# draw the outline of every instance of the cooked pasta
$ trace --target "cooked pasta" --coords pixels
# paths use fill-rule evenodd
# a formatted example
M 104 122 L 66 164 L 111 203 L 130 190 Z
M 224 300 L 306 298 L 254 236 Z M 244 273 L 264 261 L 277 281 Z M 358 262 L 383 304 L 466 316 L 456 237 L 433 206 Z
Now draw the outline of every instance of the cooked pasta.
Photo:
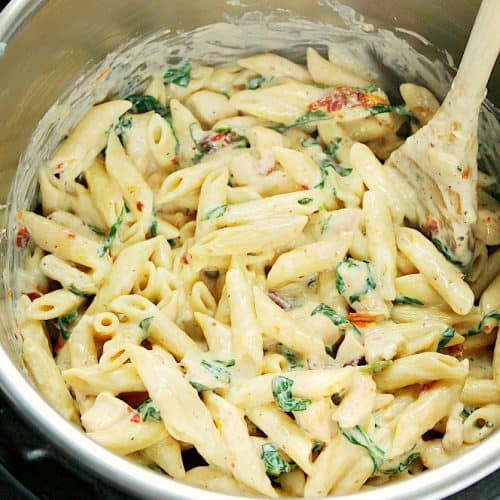
M 411 83 L 401 85 L 402 105 L 394 105 L 380 88 L 309 47 L 306 67 L 269 52 L 244 58 L 229 66 L 211 68 L 184 61 L 153 77 L 145 92 L 92 107 L 40 172 L 41 212 L 20 211 L 16 245 L 28 250 L 22 277 L 26 284 L 18 304 L 18 328 L 24 341 L 24 360 L 35 385 L 62 416 L 79 424 L 91 439 L 120 455 L 136 457 L 177 480 L 231 494 L 312 497 L 349 493 L 435 466 L 491 434 L 500 424 L 500 284 L 498 254 L 486 246 L 497 244 L 498 202 L 485 191 L 484 175 L 478 188 L 490 219 L 481 220 L 477 257 L 468 268 L 458 267 L 442 244 L 405 225 L 400 196 L 384 169 L 383 159 L 435 113 L 440 104 L 427 89 Z

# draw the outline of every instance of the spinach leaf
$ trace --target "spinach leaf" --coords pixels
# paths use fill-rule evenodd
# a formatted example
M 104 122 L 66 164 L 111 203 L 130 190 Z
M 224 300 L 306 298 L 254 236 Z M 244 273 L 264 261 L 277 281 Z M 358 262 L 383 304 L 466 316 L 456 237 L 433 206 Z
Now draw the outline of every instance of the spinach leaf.
M 382 361 L 376 361 L 372 363 L 365 365 L 359 367 L 359 371 L 370 374 L 372 375 L 380 372 L 384 369 L 391 365 L 394 362 L 391 360 L 384 360 Z
M 352 304 L 360 300 L 360 298 L 376 288 L 376 282 L 369 262 L 365 261 L 360 261 L 350 258 L 339 263 L 336 268 L 336 274 L 338 279 L 336 282 L 341 286 L 336 290 L 341 294 L 347 293 L 346 278 L 343 274 L 349 269 L 358 268 L 364 268 L 363 272 L 365 273 L 365 281 L 364 288 L 353 293 L 347 297 L 350 304 Z
M 212 390 L 212 389 L 208 387 L 203 384 L 193 381 L 189 381 L 189 384 L 199 392 L 204 392 Z
M 368 435 L 363 428 L 357 425 L 353 428 L 348 430 L 344 429 L 339 426 L 339 429 L 342 435 L 351 443 L 365 448 L 371 459 L 373 465 L 372 474 L 376 474 L 380 468 L 385 459 L 385 453 Z
M 311 312 L 311 316 L 318 314 L 322 314 L 332 321 L 335 326 L 341 326 L 346 325 L 351 328 L 359 335 L 361 335 L 361 331 L 357 328 L 358 327 L 346 318 L 340 315 L 327 304 L 321 303 Z
M 227 210 L 228 206 L 227 204 L 223 204 L 207 211 L 203 216 L 201 220 L 203 220 L 201 221 L 209 220 L 223 216 Z
M 456 266 L 460 268 L 465 268 L 466 266 L 460 261 L 454 258 L 451 252 L 447 246 L 442 242 L 436 238 L 432 238 L 431 240 L 432 242 L 441 254 L 451 263 Z
M 472 328 L 468 331 L 468 335 L 471 336 L 481 333 L 483 330 L 485 322 L 488 318 L 492 318 L 496 320 L 496 321 L 500 321 L 500 311 L 492 310 L 483 316 L 483 317 L 480 321 L 477 327 L 473 328 Z
M 305 411 L 312 401 L 308 399 L 293 398 L 291 390 L 294 383 L 292 379 L 279 375 L 273 377 L 272 382 L 272 391 L 274 399 L 279 408 L 286 412 L 297 411 Z
M 89 224 L 87 224 L 87 227 L 95 234 L 99 236 L 103 236 L 103 233 L 98 228 L 93 225 Z
M 339 165 L 329 158 L 322 158 L 318 164 L 322 172 L 323 176 L 327 177 L 326 176 L 328 168 L 332 168 L 340 177 L 345 177 L 351 174 L 353 168 L 343 167 Z
M 304 139 L 301 141 L 301 145 L 306 148 L 309 147 L 314 146 L 318 146 L 320 145 L 318 141 L 315 139 L 311 137 L 307 137 L 309 138 Z
M 479 407 L 475 407 L 473 406 L 471 407 L 464 407 L 464 408 L 461 413 L 460 416 L 464 419 L 468 418 L 471 414 L 475 412 Z
M 415 298 L 407 296 L 398 296 L 393 300 L 394 305 L 425 305 L 421 301 Z
M 154 214 L 150 228 L 150 233 L 151 237 L 156 237 L 158 233 L 158 220 L 156 216 L 156 214 Z
M 132 95 L 125 98 L 132 103 L 132 107 L 130 108 L 129 113 L 135 114 L 139 114 L 146 113 L 152 111 L 156 112 L 165 119 L 171 123 L 171 112 L 169 107 L 163 105 L 154 97 L 150 95 Z
M 99 257 L 103 257 L 109 249 L 115 238 L 120 227 L 123 222 L 124 217 L 125 213 L 125 207 L 123 207 L 116 221 L 110 228 L 108 234 L 105 239 L 102 245 L 99 247 L 98 254 Z
M 305 364 L 298 362 L 296 357 L 296 353 L 281 343 L 278 344 L 278 349 L 281 354 L 285 357 L 289 365 L 292 370 L 301 368 L 305 368 Z
M 376 104 L 368 108 L 369 113 L 374 116 L 381 113 L 393 112 L 400 115 L 408 117 L 411 122 L 418 124 L 420 123 L 419 119 L 410 111 L 402 106 L 386 104 Z
M 414 460 L 420 457 L 420 452 L 414 450 L 416 445 L 414 445 L 409 451 L 407 456 L 398 466 L 384 470 L 383 469 L 384 474 L 393 475 L 401 473 L 407 470 L 410 466 Z
M 318 453 L 322 451 L 326 443 L 322 441 L 317 440 L 313 442 L 312 450 L 310 450 L 314 453 Z
M 437 347 L 437 351 L 439 351 L 447 345 L 454 336 L 455 335 L 455 331 L 453 327 L 449 326 L 441 333 L 441 337 Z
M 246 84 L 246 88 L 252 90 L 258 89 L 259 88 L 265 83 L 269 81 L 270 81 L 270 79 L 260 75 L 258 76 L 251 77 L 247 80 Z
M 77 311 L 72 311 L 62 316 L 58 317 L 56 321 L 56 325 L 64 339 L 67 340 L 70 338 L 72 331 L 68 326 L 76 319 L 78 315 Z
M 323 120 L 328 120 L 332 118 L 328 114 L 321 110 L 308 110 L 302 115 L 294 121 L 289 124 L 277 127 L 276 128 L 277 131 L 282 132 L 286 130 L 294 127 L 299 126 L 312 122 Z
M 230 383 L 231 379 L 231 373 L 226 369 L 235 365 L 235 359 L 229 360 L 215 360 L 212 362 L 205 360 L 201 360 L 201 366 L 205 369 L 218 380 L 226 383 Z
M 122 115 L 119 119 L 117 123 L 111 125 L 108 129 L 108 133 L 113 132 L 117 135 L 122 145 L 124 144 L 124 137 L 127 132 L 131 129 L 132 123 L 132 117 L 126 115 Z
M 154 316 L 149 316 L 140 321 L 139 326 L 143 331 L 145 334 L 147 339 L 149 329 L 151 324 L 154 319 Z
M 324 150 L 325 153 L 330 156 L 334 157 L 337 153 L 340 146 L 341 141 L 342 141 L 341 137 L 335 137 L 331 142 Z
M 267 475 L 273 478 L 277 478 L 284 474 L 291 472 L 297 467 L 295 463 L 291 462 L 290 463 L 285 460 L 275 445 L 271 443 L 264 443 L 261 448 L 261 457 L 264 463 Z
M 161 415 L 159 410 L 150 398 L 147 398 L 137 409 L 137 411 L 141 416 L 142 421 L 144 422 L 150 419 L 158 421 L 161 421 Z
M 169 67 L 164 74 L 163 79 L 164 83 L 168 84 L 172 83 L 182 87 L 186 87 L 190 84 L 192 66 L 190 62 L 186 62 L 186 63 L 176 66 Z
M 96 294 L 94 294 L 85 292 L 78 289 L 72 285 L 70 285 L 67 290 L 75 295 L 86 299 L 91 298 Z
M 306 205 L 312 202 L 313 200 L 313 198 L 307 197 L 298 200 L 298 204 L 302 205 Z

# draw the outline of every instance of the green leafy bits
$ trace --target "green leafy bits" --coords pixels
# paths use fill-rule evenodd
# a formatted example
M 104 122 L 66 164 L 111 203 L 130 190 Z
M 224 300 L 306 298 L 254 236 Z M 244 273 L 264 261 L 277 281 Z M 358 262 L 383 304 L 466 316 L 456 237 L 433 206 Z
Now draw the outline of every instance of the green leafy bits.
M 89 224 L 87 224 L 87 226 L 91 232 L 92 231 L 95 234 L 99 236 L 103 236 L 103 235 L 102 231 L 98 229 L 98 228 L 93 225 Z
M 274 399 L 279 408 L 286 412 L 297 411 L 305 411 L 312 401 L 308 399 L 293 398 L 291 389 L 294 383 L 292 379 L 279 375 L 273 377 L 272 382 L 272 391 Z
M 282 132 L 290 128 L 303 125 L 312 122 L 331 119 L 331 118 L 328 114 L 321 110 L 308 110 L 302 115 L 298 118 L 289 124 L 281 126 L 276 128 L 276 130 Z
M 74 322 L 78 315 L 77 311 L 73 311 L 61 316 L 56 319 L 56 325 L 64 339 L 67 340 L 70 338 L 72 331 L 69 327 L 70 324 Z
M 360 300 L 365 295 L 376 288 L 376 283 L 370 263 L 366 261 L 360 261 L 350 258 L 338 263 L 336 270 L 336 284 L 340 285 L 337 291 L 341 294 L 347 293 L 346 278 L 345 273 L 347 273 L 349 269 L 357 268 L 362 270 L 365 275 L 365 283 L 363 288 L 354 292 L 347 297 L 350 304 L 352 304 Z
M 246 88 L 250 90 L 255 90 L 259 88 L 265 83 L 271 79 L 269 79 L 260 75 L 258 76 L 251 77 L 247 80 L 246 84 Z
M 386 104 L 376 104 L 368 108 L 369 113 L 374 116 L 381 113 L 385 113 L 392 112 L 409 118 L 411 122 L 418 124 L 421 123 L 416 116 L 410 111 L 402 106 Z
M 230 383 L 231 379 L 231 374 L 227 368 L 231 367 L 235 365 L 235 359 L 229 360 L 214 360 L 212 363 L 206 360 L 202 360 L 200 364 L 204 368 L 212 375 L 218 380 L 225 383 Z
M 468 331 L 468 335 L 471 336 L 476 335 L 482 332 L 484 328 L 486 320 L 490 318 L 492 318 L 496 320 L 496 321 L 500 321 L 500 312 L 495 310 L 492 310 L 483 316 L 477 327 L 473 328 L 472 328 Z
M 384 474 L 393 475 L 401 473 L 407 470 L 413 462 L 415 460 L 420 457 L 420 452 L 414 451 L 415 445 L 409 451 L 407 456 L 398 466 L 383 470 Z
M 365 365 L 359 367 L 359 371 L 373 375 L 380 372 L 384 369 L 391 365 L 394 362 L 391 360 L 385 360 L 381 361 L 376 361 L 372 363 Z
M 148 398 L 137 408 L 137 412 L 141 415 L 141 420 L 144 422 L 149 419 L 159 421 L 161 421 L 161 415 L 159 410 L 150 398 Z
M 425 305 L 420 300 L 412 297 L 406 296 L 398 296 L 393 300 L 394 305 Z
M 185 63 L 180 65 L 174 66 L 169 67 L 164 74 L 163 78 L 164 84 L 174 84 L 182 87 L 186 87 L 190 84 L 192 66 L 190 62 Z
M 341 434 L 351 443 L 365 448 L 369 455 L 373 465 L 372 474 L 376 474 L 380 468 L 385 459 L 385 453 L 368 435 L 363 428 L 358 425 L 349 430 L 339 427 Z
M 91 298 L 95 295 L 94 294 L 85 292 L 78 289 L 72 285 L 70 285 L 67 290 L 75 295 L 86 299 Z
M 130 108 L 129 112 L 133 114 L 139 114 L 146 113 L 152 111 L 156 112 L 165 119 L 170 120 L 171 118 L 171 112 L 169 107 L 163 105 L 154 97 L 150 95 L 138 95 L 140 96 L 131 95 L 125 98 L 132 103 L 132 107 Z
M 318 314 L 322 314 L 332 321 L 335 326 L 343 326 L 345 325 L 351 328 L 359 335 L 361 335 L 361 331 L 350 321 L 346 318 L 340 315 L 327 304 L 321 303 L 311 312 L 311 316 Z
M 306 148 L 319 145 L 319 142 L 315 139 L 311 137 L 307 137 L 309 138 L 304 139 L 301 141 L 301 145 Z
M 204 392 L 212 390 L 212 389 L 208 387 L 203 384 L 193 381 L 189 381 L 189 384 L 199 392 Z
M 351 174 L 353 168 L 343 167 L 339 165 L 329 158 L 325 158 L 320 160 L 318 164 L 321 170 L 326 174 L 328 168 L 333 169 L 340 177 L 345 177 Z
M 261 448 L 261 457 L 264 463 L 267 475 L 273 478 L 277 478 L 284 474 L 291 472 L 296 468 L 296 464 L 292 462 L 287 462 L 283 457 L 276 446 L 271 443 L 264 443 Z
M 330 143 L 324 150 L 325 153 L 330 156 L 335 156 L 337 153 L 340 146 L 341 141 L 342 141 L 341 137 L 335 137 Z
M 455 331 L 453 327 L 449 326 L 441 333 L 441 337 L 438 344 L 437 349 L 439 351 L 447 345 L 454 336 L 455 335 Z
M 124 137 L 129 130 L 131 129 L 132 125 L 132 117 L 128 115 L 122 115 L 119 119 L 117 123 L 111 125 L 108 129 L 108 133 L 114 132 L 119 138 L 121 143 L 124 144 Z
M 280 343 L 278 345 L 278 349 L 281 354 L 285 357 L 289 365 L 292 370 L 296 369 L 305 368 L 304 364 L 297 361 L 296 353 L 284 345 Z
M 306 205 L 311 203 L 313 200 L 313 198 L 309 198 L 311 197 L 307 198 L 303 198 L 298 200 L 298 204 L 302 205 Z
M 113 242 L 123 221 L 125 213 L 125 207 L 123 207 L 116 221 L 110 228 L 108 234 L 105 239 L 102 245 L 99 247 L 98 254 L 99 257 L 103 257 L 109 249 Z
M 453 257 L 452 253 L 451 252 L 447 246 L 442 242 L 436 238 L 432 238 L 431 240 L 432 242 L 441 254 L 451 263 L 456 266 L 460 268 L 462 268 L 466 267 L 462 262 Z
M 150 233 L 151 237 L 156 237 L 158 234 L 158 220 L 155 213 L 153 216 L 152 222 L 150 228 Z
M 314 441 L 311 452 L 312 451 L 314 453 L 318 453 L 322 451 L 326 443 L 322 441 L 316 440 L 318 441 Z
M 144 332 L 146 335 L 147 336 L 151 324 L 154 319 L 154 316 L 149 316 L 151 317 L 147 317 L 140 321 L 139 326 Z
M 464 419 L 468 418 L 471 414 L 475 412 L 479 407 L 464 407 L 464 408 L 461 413 L 460 416 Z
M 203 221 L 217 218 L 223 216 L 227 210 L 228 206 L 227 204 L 224 204 L 211 209 L 204 214 L 201 220 Z
M 198 142 L 194 136 L 194 129 L 195 127 L 199 127 L 199 123 L 194 122 L 189 125 L 189 130 L 191 138 L 195 146 L 196 152 L 192 158 L 191 161 L 195 164 L 197 163 L 203 158 L 204 154 L 203 149 L 199 141 Z

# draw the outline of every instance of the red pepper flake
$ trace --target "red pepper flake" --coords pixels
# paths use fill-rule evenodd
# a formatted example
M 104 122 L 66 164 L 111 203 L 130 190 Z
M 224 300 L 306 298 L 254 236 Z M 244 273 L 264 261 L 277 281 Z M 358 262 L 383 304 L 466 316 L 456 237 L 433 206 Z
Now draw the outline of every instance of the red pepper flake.
M 208 141 L 213 142 L 218 141 L 225 138 L 225 133 L 221 132 L 209 136 Z
M 285 311 L 288 311 L 292 309 L 292 305 L 282 296 L 275 292 L 271 291 L 268 292 L 268 297 L 276 304 L 282 309 Z
M 28 242 L 30 238 L 30 235 L 28 230 L 27 227 L 22 224 L 20 224 L 17 231 L 16 236 L 16 246 L 21 249 L 24 249 L 27 245 Z
M 377 321 L 384 319 L 383 314 L 368 312 L 357 312 L 348 314 L 348 319 L 352 322 L 356 324 L 360 323 L 363 324 L 371 324 Z
M 428 382 L 427 382 L 421 385 L 421 391 L 426 391 L 432 388 L 437 382 L 436 380 Z
M 306 184 L 302 184 L 300 185 L 302 189 L 306 190 L 311 189 L 309 188 L 311 187 Z
M 70 239 L 74 239 L 76 238 L 76 234 L 73 232 L 67 232 L 67 237 Z
M 136 202 L 136 207 L 139 212 L 143 212 L 142 211 L 144 207 L 144 206 L 143 202 L 139 200 L 139 201 Z
M 439 230 L 439 224 L 437 220 L 428 215 L 427 218 L 427 222 L 425 228 L 427 233 L 434 234 L 438 232 Z
M 191 261 L 192 257 L 190 254 L 187 254 L 181 258 L 181 262 L 184 264 L 188 265 Z
M 133 412 L 135 413 L 131 416 L 130 421 L 136 423 L 140 423 L 141 419 L 140 414 L 136 412 Z
M 464 168 L 461 174 L 461 178 L 464 180 L 465 180 L 469 179 L 470 173 L 470 167 L 468 166 Z
M 58 163 L 55 167 L 56 170 L 58 171 L 62 171 L 63 170 L 63 166 L 64 164 L 65 163 L 62 162 Z
M 179 162 L 179 158 L 176 156 L 174 156 L 172 160 L 172 164 L 175 165 L 177 165 Z
M 307 107 L 311 110 L 316 110 L 322 108 L 327 112 L 331 113 L 345 108 L 368 107 L 378 104 L 388 104 L 388 100 L 375 94 L 369 93 L 358 88 L 344 86 L 340 86 L 335 88 L 332 92 L 314 102 Z

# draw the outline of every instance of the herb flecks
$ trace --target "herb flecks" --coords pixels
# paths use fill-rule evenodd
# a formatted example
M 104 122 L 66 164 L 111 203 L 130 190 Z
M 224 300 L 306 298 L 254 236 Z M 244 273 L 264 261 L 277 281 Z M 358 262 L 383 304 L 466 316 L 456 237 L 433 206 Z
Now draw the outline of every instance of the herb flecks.
M 180 65 L 174 66 L 169 67 L 164 74 L 163 78 L 164 84 L 174 84 L 182 87 L 186 87 L 190 84 L 191 76 L 192 66 L 190 62 L 185 63 Z
M 120 212 L 116 221 L 110 228 L 108 233 L 104 241 L 100 247 L 99 246 L 98 255 L 99 257 L 103 257 L 111 246 L 114 240 L 123 221 L 126 211 L 124 206 Z
M 369 455 L 373 465 L 372 474 L 376 474 L 380 469 L 381 466 L 385 459 L 385 453 L 370 437 L 361 426 L 357 425 L 353 428 L 348 430 L 339 427 L 341 434 L 350 442 L 355 445 L 365 448 Z
M 286 412 L 295 411 L 304 411 L 311 403 L 311 399 L 293 398 L 291 389 L 294 383 L 292 379 L 279 375 L 273 377 L 272 382 L 272 391 L 274 399 L 279 408 Z
M 201 220 L 204 221 L 213 219 L 218 218 L 224 215 L 228 208 L 228 204 L 224 204 L 213 208 L 209 210 L 203 215 Z
M 321 303 L 311 312 L 311 316 L 318 314 L 322 314 L 332 321 L 333 324 L 338 327 L 346 326 L 353 329 L 358 335 L 361 335 L 361 332 L 354 323 L 339 314 L 329 306 L 327 304 Z
M 453 327 L 449 326 L 445 329 L 444 329 L 442 333 L 437 347 L 437 351 L 439 351 L 445 347 L 451 340 L 454 336 L 455 335 L 455 331 Z
M 399 295 L 393 300 L 394 305 L 424 305 L 424 303 L 418 299 L 412 297 Z
M 261 457 L 264 463 L 267 475 L 272 478 L 277 478 L 284 474 L 291 472 L 297 467 L 295 463 L 291 462 L 290 463 L 285 460 L 275 445 L 271 443 L 264 443 L 261 448 Z
M 371 115 L 374 116 L 383 113 L 387 113 L 392 112 L 408 118 L 412 122 L 418 124 L 420 123 L 419 119 L 410 111 L 403 106 L 387 104 L 376 104 L 368 108 L 367 108 Z
M 393 475 L 401 473 L 405 471 L 410 467 L 414 460 L 420 457 L 420 452 L 415 451 L 415 444 L 408 452 L 407 457 L 399 464 L 395 467 L 383 470 L 384 474 Z
M 141 420 L 144 422 L 149 419 L 159 421 L 161 421 L 161 415 L 159 410 L 150 398 L 148 398 L 137 408 L 137 412 L 141 415 Z
M 227 368 L 235 366 L 235 362 L 234 358 L 229 360 L 215 360 L 211 362 L 206 360 L 202 360 L 200 364 L 207 371 L 218 380 L 225 383 L 231 383 L 231 374 Z

